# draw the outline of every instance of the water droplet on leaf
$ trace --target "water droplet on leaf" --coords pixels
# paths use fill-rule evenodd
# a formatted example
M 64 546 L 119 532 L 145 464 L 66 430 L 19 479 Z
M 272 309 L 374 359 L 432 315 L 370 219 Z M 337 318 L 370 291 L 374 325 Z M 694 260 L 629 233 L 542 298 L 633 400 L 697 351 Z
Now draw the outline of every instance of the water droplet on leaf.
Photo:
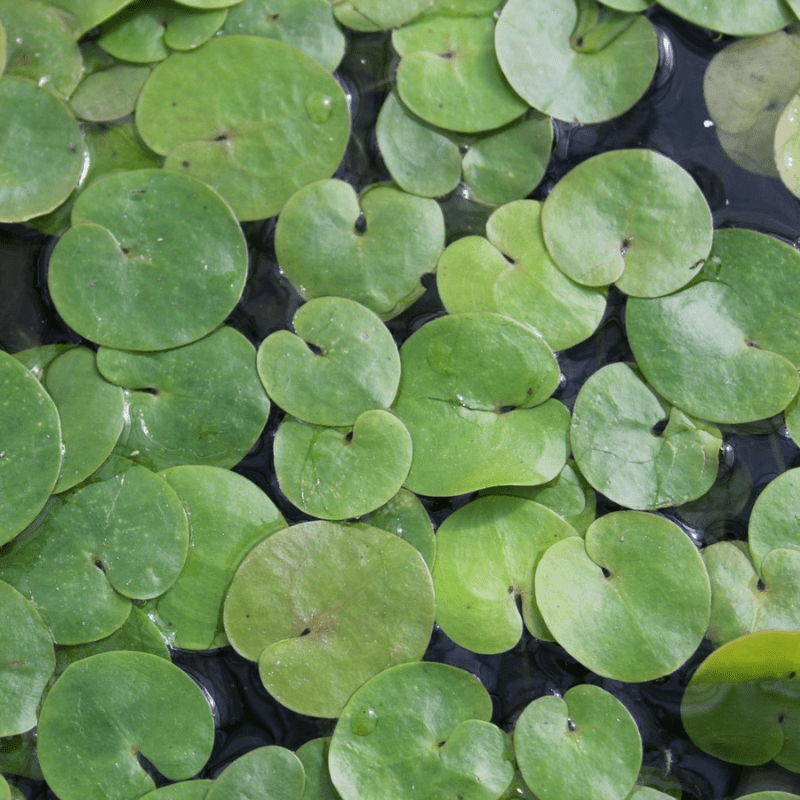
M 320 124 L 325 122 L 329 119 L 332 109 L 332 98 L 320 92 L 314 92 L 305 99 L 305 107 L 309 117 L 314 122 Z

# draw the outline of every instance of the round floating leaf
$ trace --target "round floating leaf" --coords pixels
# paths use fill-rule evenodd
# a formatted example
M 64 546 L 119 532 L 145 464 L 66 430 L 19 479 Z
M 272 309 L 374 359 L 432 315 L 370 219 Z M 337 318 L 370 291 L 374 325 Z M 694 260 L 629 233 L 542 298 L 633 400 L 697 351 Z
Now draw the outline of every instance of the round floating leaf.
M 110 636 L 86 644 L 67 646 L 59 646 L 56 650 L 56 675 L 60 674 L 71 664 L 90 656 L 105 652 L 120 651 L 132 651 L 149 653 L 167 660 L 171 660 L 167 645 L 158 629 L 143 612 L 134 606 L 124 624 Z
M 486 223 L 486 238 L 469 236 L 456 240 L 442 254 L 437 269 L 437 285 L 443 302 L 449 312 L 494 311 L 513 317 L 536 328 L 554 350 L 566 349 L 588 338 L 598 326 L 606 308 L 605 291 L 578 285 L 562 273 L 551 260 L 542 237 L 541 216 L 542 204 L 533 200 L 520 200 L 497 209 Z
M 775 151 L 775 161 L 780 178 L 790 191 L 796 196 L 800 196 L 800 173 L 797 168 L 800 164 L 800 93 L 796 93 L 789 100 L 782 112 L 776 127 L 774 143 Z
M 419 15 L 430 5 L 431 0 L 398 0 L 389 4 L 382 0 L 338 0 L 331 4 L 337 20 L 344 25 L 358 31 L 368 31 L 387 30 L 403 25 Z
M 412 445 L 409 433 L 401 421 L 391 413 L 381 410 L 369 410 L 358 416 L 351 430 L 331 428 L 307 424 L 287 418 L 281 423 L 274 441 L 275 469 L 281 490 L 294 505 L 311 515 L 323 519 L 339 520 L 363 515 L 378 508 L 391 499 L 401 487 L 409 471 L 412 455 Z
M 604 5 L 617 10 L 629 12 L 638 12 L 643 11 L 650 7 L 653 3 L 652 0 L 605 0 Z
M 427 13 L 442 14 L 456 16 L 481 16 L 493 13 L 498 7 L 502 4 L 503 0 L 434 0 L 431 4 L 430 9 Z
M 441 663 L 416 663 L 395 667 L 376 676 L 353 695 L 339 719 L 331 741 L 328 761 L 332 780 L 343 800 L 404 800 L 418 796 L 420 786 L 430 795 L 461 796 L 466 800 L 497 800 L 514 775 L 513 758 L 505 735 L 489 722 L 491 715 L 491 699 L 479 680 L 469 673 Z
M 675 795 L 670 795 L 649 787 L 641 787 L 637 786 L 625 800 L 668 800 L 675 797 Z
M 572 47 L 570 39 L 578 21 L 578 3 L 574 0 L 509 0 L 502 10 L 495 35 L 497 57 L 503 72 L 513 88 L 534 108 L 559 119 L 584 123 L 598 122 L 618 116 L 632 106 L 646 91 L 655 72 L 658 59 L 657 35 L 651 23 L 642 15 L 631 15 L 607 34 L 602 25 L 598 29 L 599 43 L 590 47 L 590 39 L 581 46 Z M 594 0 L 590 0 L 590 4 L 597 10 Z
M 58 479 L 62 460 L 60 419 L 54 402 L 34 376 L 18 360 L 0 350 L 0 496 L 3 508 L 2 520 L 0 524 L 0 544 L 9 541 L 27 526 L 43 508 Z
M 417 497 L 406 489 L 401 489 L 398 493 L 384 505 L 361 518 L 361 522 L 391 532 L 407 541 L 419 551 L 429 569 L 434 568 L 436 541 L 431 520 L 425 508 Z
M 800 630 L 800 612 L 797 601 L 800 596 L 800 551 L 785 549 L 773 549 L 765 556 L 757 572 L 742 543 L 722 541 L 704 548 L 703 557 L 711 580 L 712 604 L 708 636 L 717 646 L 747 634 L 767 630 Z
M 422 294 L 421 275 L 434 271 L 444 244 L 444 219 L 439 205 L 433 200 L 413 196 L 392 187 L 373 186 L 358 197 L 351 185 L 339 180 L 327 180 L 314 183 L 295 193 L 284 207 L 278 221 L 275 236 L 275 248 L 279 263 L 288 278 L 304 297 L 339 296 L 356 300 L 385 319 L 400 313 Z
M 495 20 L 492 16 L 463 18 L 428 17 L 393 32 L 392 44 L 401 57 L 396 74 L 397 90 L 401 99 L 413 113 L 429 123 L 448 130 L 464 132 L 478 132 L 500 127 L 522 115 L 529 106 L 508 86 L 498 65 L 494 49 Z
M 577 535 L 574 529 L 554 512 L 539 504 L 522 498 L 494 496 L 481 498 L 462 507 L 449 516 L 437 531 L 437 558 L 433 574 L 437 605 L 436 620 L 448 637 L 461 646 L 478 653 L 498 653 L 511 649 L 519 641 L 522 631 L 521 611 L 526 627 L 537 639 L 553 639 L 540 615 L 533 589 L 534 571 L 545 550 L 554 542 Z
M 208 792 L 213 783 L 211 780 L 192 780 L 168 785 L 142 796 L 140 800 L 205 800 Z
M 7 36 L 7 57 L 4 74 L 29 78 L 40 86 L 47 86 L 64 98 L 71 96 L 81 77 L 83 65 L 80 51 L 75 41 L 74 32 L 65 15 L 51 6 L 34 0 L 0 0 L 0 20 L 5 28 Z
M 461 155 L 457 144 L 445 135 L 418 118 L 404 106 L 395 93 L 390 93 L 386 98 L 379 114 L 376 126 L 376 136 L 381 155 L 394 181 L 405 191 L 427 197 L 435 197 L 447 194 L 458 185 L 461 175 Z
M 626 326 L 630 344 L 639 367 L 647 380 L 659 394 L 691 415 L 715 422 L 739 423 L 767 418 L 782 411 L 796 394 L 800 384 L 797 367 L 782 355 L 758 346 L 761 321 L 750 310 L 751 296 L 743 295 L 724 279 L 703 281 L 671 296 L 653 299 L 630 298 L 626 310 Z
M 9 584 L 0 580 L 0 612 L 3 622 L 0 632 L 0 691 L 4 699 L 0 713 L 0 736 L 9 736 L 19 734 L 34 728 L 37 723 L 36 712 L 43 692 L 55 669 L 55 656 L 52 640 L 45 624 L 33 605 Z
M 297 47 L 330 71 L 335 70 L 343 57 L 345 48 L 345 37 L 333 17 L 332 4 L 325 0 L 243 0 L 228 11 L 228 15 L 222 30 L 225 34 L 252 34 L 277 39 Z
M 545 242 L 554 261 L 567 276 L 582 284 L 600 286 L 614 282 L 625 293 L 640 297 L 656 297 L 674 292 L 692 279 L 708 255 L 712 244 L 712 223 L 711 212 L 701 191 L 690 175 L 673 161 L 651 150 L 631 149 L 605 152 L 581 163 L 558 182 L 546 200 L 542 212 L 542 226 Z M 675 230 L 681 230 L 681 236 L 675 237 Z
M 251 448 L 266 424 L 270 404 L 257 373 L 254 346 L 234 328 L 222 327 L 209 336 L 180 348 L 154 353 L 134 353 L 101 348 L 98 354 L 98 367 L 106 379 L 132 390 L 127 395 L 130 426 L 124 430 L 117 448 L 120 453 L 156 470 L 184 464 L 203 464 L 229 468 L 239 462 Z
M 320 425 L 341 426 L 352 425 L 360 414 L 371 409 L 387 408 L 394 400 L 400 380 L 400 358 L 390 331 L 373 312 L 354 301 L 339 297 L 324 297 L 309 301 L 298 309 L 293 319 L 296 336 L 287 331 L 277 331 L 266 338 L 259 348 L 257 359 L 258 372 L 270 398 L 288 413 L 302 420 Z
M 123 624 L 130 613 L 131 599 L 145 599 L 160 595 L 175 582 L 186 559 L 189 539 L 187 518 L 180 500 L 166 482 L 145 468 L 118 460 L 107 466 L 88 484 L 55 501 L 33 527 L 16 539 L 0 561 L 0 577 L 13 585 L 32 600 L 59 644 L 80 644 L 108 636 Z
M 532 500 L 551 509 L 566 520 L 582 536 L 590 524 L 594 521 L 596 513 L 596 493 L 577 468 L 574 461 L 570 459 L 556 478 L 538 486 L 515 486 L 495 487 L 480 493 L 496 495 L 502 494 L 520 497 Z
M 187 7 L 201 9 L 208 9 L 225 8 L 236 5 L 238 3 L 242 0 L 175 0 L 179 4 Z
M 66 199 L 80 179 L 84 166 L 82 135 L 76 121 L 65 104 L 44 88 L 39 88 L 30 80 L 4 74 L 0 80 L 0 106 L 14 109 L 14 113 L 3 114 L 0 120 L 0 222 L 20 222 L 52 210 Z M 47 164 L 47 169 L 42 171 L 42 164 Z
M 704 0 L 659 0 L 664 7 L 698 25 L 733 36 L 750 36 L 772 32 L 797 21 L 786 2 L 782 0 Z
M 797 522 L 800 517 L 800 469 L 791 469 L 773 479 L 758 497 L 752 511 L 748 527 L 748 541 L 750 553 L 757 571 L 761 572 L 761 563 L 771 550 L 777 548 L 789 548 L 800 552 L 800 537 L 797 530 Z
M 684 694 L 681 707 L 681 718 L 687 732 L 695 744 L 707 753 L 735 764 L 758 765 L 774 759 L 780 765 L 794 772 L 800 771 L 798 718 L 800 714 L 798 698 L 798 666 L 800 655 L 800 631 L 769 631 L 750 634 L 728 643 L 711 653 L 695 672 Z
M 147 64 L 165 59 L 169 54 L 169 49 L 190 50 L 208 40 L 225 23 L 226 10 L 212 10 L 208 11 L 189 9 L 168 0 L 151 1 L 146 4 L 137 4 L 126 9 L 109 23 L 98 40 L 98 44 L 114 57 L 125 61 Z
M 280 530 L 255 547 L 240 566 L 232 582 L 224 608 L 225 630 L 234 648 L 245 657 L 259 662 L 259 672 L 265 687 L 284 705 L 305 715 L 337 717 L 354 691 L 370 678 L 393 665 L 420 659 L 428 645 L 434 618 L 433 584 L 424 562 L 416 549 L 393 534 L 369 526 L 347 527 L 317 520 Z M 353 650 L 354 636 L 361 644 Z
M 92 797 L 120 800 L 133 800 L 154 789 L 154 782 L 137 760 L 140 753 L 163 775 L 172 781 L 190 778 L 202 768 L 211 753 L 214 737 L 212 714 L 203 693 L 186 674 L 166 660 L 144 653 L 112 652 L 97 655 L 70 665 L 46 697 L 39 719 L 38 744 L 42 769 L 50 787 L 64 800 L 82 800 Z
M 70 102 L 72 109 L 81 119 L 102 122 L 116 120 L 133 112 L 140 91 L 151 71 L 149 67 L 119 64 L 87 76 L 77 89 Z
M 328 754 L 330 739 L 327 737 L 310 740 L 295 751 L 304 768 L 306 781 L 302 800 L 341 800 L 340 796 L 332 783 L 328 766 Z
M 627 682 L 642 682 L 669 674 L 683 664 L 699 646 L 708 625 L 711 599 L 708 575 L 695 545 L 675 524 L 659 516 L 633 511 L 620 511 L 599 518 L 587 529 L 585 541 L 573 536 L 551 546 L 540 560 L 535 577 L 535 595 L 543 618 L 555 639 L 574 657 L 591 670 L 603 676 Z M 581 587 L 581 614 L 575 614 L 575 587 Z
M 533 191 L 544 175 L 550 155 L 553 138 L 553 130 L 550 118 L 535 111 L 520 120 L 512 123 L 499 131 L 488 134 L 472 142 L 463 160 L 464 181 L 475 198 L 481 202 L 493 205 L 499 205 L 524 198 Z
M 97 370 L 95 353 L 88 348 L 71 348 L 57 357 L 47 367 L 42 382 L 56 405 L 61 422 L 63 460 L 58 480 L 53 491 L 59 493 L 80 483 L 97 470 L 111 453 L 123 429 L 125 409 L 122 390 L 105 381 Z
M 746 169 L 770 176 L 778 176 L 774 154 L 775 132 L 781 113 L 800 83 L 797 76 L 800 71 L 800 37 L 779 31 L 769 35 L 736 41 L 714 56 L 707 67 L 703 82 L 704 98 L 722 146 L 731 159 Z
M 626 797 L 635 784 L 642 758 L 642 744 L 636 723 L 624 705 L 611 694 L 595 685 L 580 685 L 570 689 L 563 697 L 543 696 L 529 704 L 518 719 L 514 733 L 514 746 L 516 758 L 525 781 L 541 800 L 615 800 Z
M 232 763 L 216 778 L 206 796 L 206 800 L 251 800 L 251 798 L 267 797 L 271 800 L 302 800 L 305 781 L 305 775 L 302 763 L 294 753 L 283 747 L 269 746 L 253 750 L 238 758 Z
M 624 363 L 608 364 L 596 372 L 583 384 L 576 400 L 570 432 L 573 454 L 582 473 L 595 488 L 614 502 L 632 509 L 650 509 L 678 505 L 702 496 L 716 480 L 722 436 L 716 427 L 690 417 L 677 409 L 664 406 L 630 366 Z M 666 425 L 660 433 L 657 426 L 666 419 Z
M 137 124 L 144 141 L 155 151 L 166 156 L 165 169 L 188 173 L 210 184 L 229 201 L 239 219 L 248 220 L 273 216 L 298 188 L 332 175 L 342 157 L 349 134 L 349 116 L 344 92 L 331 74 L 296 47 L 260 36 L 219 36 L 191 53 L 176 53 L 157 66 L 141 92 L 136 111 Z M 206 91 L 198 92 L 196 86 L 203 85 Z
M 103 176 L 81 193 L 72 210 L 73 227 L 58 241 L 49 263 L 49 287 L 54 303 L 66 322 L 87 338 L 102 345 L 131 350 L 163 350 L 197 340 L 220 325 L 239 299 L 247 273 L 246 245 L 240 228 L 228 205 L 208 186 L 190 177 L 159 170 L 144 169 Z
M 187 512 L 191 544 L 186 562 L 176 582 L 164 594 L 148 603 L 148 613 L 173 646 L 188 649 L 206 649 L 224 646 L 228 643 L 222 620 L 222 608 L 226 592 L 236 570 L 253 546 L 285 525 L 285 521 L 266 494 L 245 478 L 233 472 L 209 466 L 183 466 L 166 470 L 160 474 L 177 493 Z
M 559 370 L 552 351 L 534 329 L 500 314 L 476 312 L 444 316 L 428 323 L 413 334 L 401 347 L 401 386 L 393 409 L 409 430 L 413 444 L 412 466 L 404 485 L 418 494 L 445 496 L 460 494 L 491 486 L 509 484 L 531 485 L 552 480 L 566 463 L 569 413 L 559 401 L 547 400 L 558 384 Z
M 120 10 L 135 0 L 52 0 L 49 4 L 57 7 L 69 13 L 76 21 L 75 39 L 79 38 L 84 34 L 110 18 Z

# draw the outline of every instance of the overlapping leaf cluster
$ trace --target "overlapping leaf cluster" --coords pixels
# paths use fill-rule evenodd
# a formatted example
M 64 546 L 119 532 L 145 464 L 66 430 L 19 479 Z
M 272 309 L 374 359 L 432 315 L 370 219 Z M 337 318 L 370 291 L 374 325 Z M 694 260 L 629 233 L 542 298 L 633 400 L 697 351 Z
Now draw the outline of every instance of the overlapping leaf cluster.
M 84 345 L 41 345 L 0 358 L 0 602 L 6 622 L 0 632 L 2 769 L 12 775 L 43 776 L 60 798 L 279 798 L 537 797 L 541 800 L 653 800 L 681 793 L 647 777 L 637 725 L 620 700 L 589 684 L 530 702 L 510 735 L 491 723 L 491 698 L 475 677 L 453 667 L 421 661 L 435 621 L 455 642 L 478 653 L 500 653 L 516 645 L 524 626 L 605 678 L 635 683 L 666 676 L 684 664 L 708 635 L 731 660 L 725 682 L 710 659 L 696 675 L 683 706 L 687 727 L 699 746 L 739 764 L 777 763 L 799 772 L 795 690 L 799 653 L 795 473 L 776 479 L 755 508 L 748 546 L 722 542 L 701 552 L 677 525 L 652 511 L 703 497 L 715 482 L 724 426 L 782 414 L 798 438 L 800 253 L 754 230 L 717 231 L 700 188 L 678 164 L 652 150 L 616 150 L 587 159 L 562 178 L 543 202 L 527 198 L 546 170 L 552 139 L 551 118 L 590 124 L 622 114 L 644 95 L 658 65 L 658 35 L 639 0 L 373 1 L 279 0 L 57 0 L 0 0 L 0 222 L 23 222 L 60 236 L 49 260 L 48 289 L 56 308 Z M 272 746 L 247 753 L 212 780 L 194 780 L 212 753 L 214 719 L 199 687 L 169 662 L 167 645 L 200 650 L 229 645 L 257 664 L 266 690 L 293 711 L 338 720 L 333 736 L 291 752 Z M 376 142 L 393 182 L 356 190 L 333 175 L 349 141 L 348 96 L 332 75 L 346 46 L 341 25 L 364 32 L 390 29 L 398 66 L 377 122 Z M 277 262 L 303 299 L 290 331 L 274 332 L 256 347 L 225 321 L 241 297 L 249 269 L 241 222 L 274 216 Z M 560 384 L 558 352 L 587 340 L 600 324 L 611 284 L 628 296 L 627 331 L 636 363 L 604 365 L 580 389 L 573 412 L 553 396 Z M 696 23 L 735 35 L 769 34 L 797 20 L 783 0 L 715 4 L 673 0 L 664 6 Z M 283 415 L 272 445 L 281 493 L 312 521 L 289 526 L 265 492 L 231 471 L 262 434 L 273 402 Z M 385 323 L 421 297 L 423 275 L 434 272 L 445 311 L 397 346 Z M 482 236 L 449 237 L 438 197 L 457 189 L 493 209 Z M 419 498 L 475 494 L 435 532 Z M 777 170 L 795 158 L 788 109 Z M 624 509 L 595 519 L 596 491 Z M 717 740 L 720 714 L 736 722 L 735 742 Z M 156 791 L 142 757 L 174 784 Z M 795 796 L 767 790 L 747 796 L 768 800 Z

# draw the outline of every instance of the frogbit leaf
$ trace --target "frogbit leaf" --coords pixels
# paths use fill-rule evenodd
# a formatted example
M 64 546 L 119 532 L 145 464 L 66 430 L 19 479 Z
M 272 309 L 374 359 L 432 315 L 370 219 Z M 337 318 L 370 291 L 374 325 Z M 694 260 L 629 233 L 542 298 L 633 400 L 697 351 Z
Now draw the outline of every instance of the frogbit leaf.
M 397 536 L 369 526 L 349 527 L 317 520 L 280 530 L 255 547 L 241 564 L 233 580 L 224 607 L 224 627 L 233 647 L 248 659 L 259 661 L 259 673 L 266 688 L 279 702 L 301 713 L 326 717 L 338 717 L 353 692 L 371 677 L 391 666 L 421 658 L 430 638 L 434 612 L 433 584 L 420 553 Z M 362 642 L 357 650 L 351 648 L 354 635 Z
M 369 188 L 359 198 L 352 187 L 343 181 L 333 179 L 313 183 L 297 191 L 282 209 L 275 233 L 275 250 L 281 267 L 291 282 L 306 299 L 327 296 L 346 297 L 361 303 L 385 320 L 397 315 L 422 294 L 421 275 L 434 271 L 444 244 L 444 219 L 439 205 L 433 200 L 413 196 L 392 187 L 378 185 Z M 308 248 L 309 241 L 319 242 L 319 246 Z
M 306 779 L 303 800 L 342 800 L 332 783 L 328 766 L 329 736 L 310 740 L 296 750 L 296 754 L 303 765 Z
M 580 685 L 570 689 L 563 697 L 547 696 L 541 697 L 529 704 L 518 719 L 514 733 L 514 750 L 523 777 L 540 800 L 615 800 L 626 796 L 633 787 L 639 772 L 642 756 L 642 744 L 636 723 L 624 705 L 611 694 L 595 685 Z
M 786 26 L 796 20 L 787 4 L 781 0 L 710 0 L 659 0 L 664 7 L 698 25 L 733 36 L 750 36 L 769 33 Z
M 149 67 L 124 64 L 118 64 L 103 70 L 93 73 L 85 78 L 71 98 L 70 105 L 78 117 L 87 121 L 104 122 L 116 120 L 133 112 L 140 91 L 151 71 Z
M 339 719 L 331 741 L 328 760 L 332 780 L 343 800 L 411 800 L 423 786 L 429 794 L 460 795 L 466 800 L 497 800 L 514 775 L 513 758 L 503 732 L 490 723 L 491 699 L 479 680 L 469 673 L 444 664 L 419 662 L 397 666 L 382 672 L 353 694 Z
M 709 579 L 701 557 L 691 540 L 673 523 L 663 517 L 636 511 L 617 511 L 601 517 L 587 529 L 585 540 L 572 536 L 550 546 L 536 568 L 535 593 L 542 617 L 556 640 L 581 663 L 599 675 L 628 682 L 641 682 L 669 674 L 683 664 L 699 646 L 708 625 L 711 601 Z M 576 587 L 580 586 L 580 614 L 575 613 Z
M 304 421 L 327 426 L 351 426 L 360 414 L 371 409 L 388 408 L 394 400 L 400 380 L 400 358 L 391 334 L 374 312 L 354 301 L 339 297 L 324 297 L 309 301 L 298 309 L 293 319 L 296 336 L 287 331 L 277 331 L 265 339 L 258 350 L 257 363 L 259 375 L 270 397 L 289 414 Z
M 583 384 L 576 400 L 570 432 L 572 449 L 579 468 L 591 485 L 614 502 L 632 509 L 650 509 L 681 504 L 701 496 L 710 488 L 716 478 L 722 437 L 717 427 L 692 418 L 675 408 L 666 408 L 628 365 L 620 363 L 603 366 Z M 660 433 L 656 427 L 666 418 L 666 426 Z
M 787 548 L 800 552 L 800 537 L 797 530 L 797 522 L 800 515 L 800 469 L 789 469 L 771 481 L 757 498 L 752 510 L 748 528 L 748 541 L 750 554 L 756 569 L 760 574 L 762 562 L 772 549 Z
M 215 779 L 206 796 L 206 800 L 247 800 L 258 797 L 268 797 L 272 800 L 302 800 L 305 781 L 305 774 L 302 764 L 296 755 L 286 748 L 275 746 L 268 746 L 252 750 L 236 759 Z
M 344 25 L 358 31 L 367 31 L 388 30 L 405 24 L 423 12 L 430 4 L 431 0 L 399 0 L 388 4 L 383 0 L 337 0 L 331 3 L 336 19 Z
M 294 505 L 307 513 L 322 519 L 339 520 L 363 515 L 380 507 L 396 494 L 408 474 L 412 456 L 412 443 L 409 433 L 401 420 L 389 412 L 377 409 L 364 412 L 358 416 L 350 430 L 306 424 L 286 417 L 278 429 L 274 443 L 275 468 L 281 490 Z

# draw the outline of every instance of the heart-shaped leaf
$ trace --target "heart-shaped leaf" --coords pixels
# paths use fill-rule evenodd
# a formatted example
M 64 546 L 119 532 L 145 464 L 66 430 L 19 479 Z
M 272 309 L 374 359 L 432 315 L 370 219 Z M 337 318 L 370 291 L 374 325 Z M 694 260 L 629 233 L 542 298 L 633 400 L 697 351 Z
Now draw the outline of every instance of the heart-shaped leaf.
M 259 662 L 259 672 L 264 685 L 281 703 L 301 713 L 331 718 L 339 715 L 353 692 L 372 676 L 393 665 L 421 659 L 430 638 L 434 613 L 433 583 L 424 562 L 416 549 L 393 534 L 369 526 L 347 527 L 317 520 L 278 531 L 253 549 L 240 566 L 232 582 L 224 607 L 224 628 L 234 648 L 245 657 Z M 351 647 L 354 634 L 362 643 L 356 651 Z
M 143 795 L 139 800 L 205 800 L 207 794 L 214 782 L 210 780 L 192 780 L 169 785 Z
M 762 561 L 774 548 L 789 548 L 800 552 L 800 538 L 797 531 L 797 522 L 800 515 L 800 469 L 792 469 L 783 473 L 770 482 L 756 500 L 752 510 L 748 528 L 748 541 L 750 553 L 756 569 L 760 574 Z
M 383 0 L 339 0 L 331 4 L 338 21 L 350 28 L 360 31 L 368 31 L 387 30 L 405 24 L 423 12 L 430 4 L 430 0 L 401 0 L 388 4 Z
M 709 580 L 703 561 L 691 540 L 675 524 L 660 516 L 634 511 L 621 511 L 602 516 L 587 529 L 585 541 L 572 536 L 549 547 L 536 568 L 535 593 L 542 617 L 556 640 L 573 656 L 592 671 L 615 680 L 639 682 L 667 675 L 683 664 L 699 645 L 709 623 L 711 597 Z M 580 587 L 581 614 L 575 614 L 575 587 Z
M 542 204 L 533 200 L 521 200 L 498 208 L 489 218 L 486 225 L 486 237 L 468 236 L 454 241 L 442 254 L 437 269 L 437 284 L 443 303 L 450 313 L 473 311 L 492 311 L 508 315 L 537 329 L 554 350 L 566 349 L 588 338 L 598 326 L 606 308 L 605 291 L 578 285 L 559 270 L 548 254 L 542 234 L 541 220 Z
M 708 255 L 712 245 L 712 218 L 707 202 L 693 178 L 675 162 L 651 150 L 630 149 L 605 152 L 584 161 L 565 176 L 548 196 L 542 211 L 542 230 L 551 257 L 565 274 L 582 285 L 599 286 L 613 282 L 625 293 L 640 297 L 656 297 L 674 292 L 692 279 Z M 677 227 L 683 232 L 679 238 L 673 235 Z M 576 225 L 582 234 L 576 237 Z
M 758 765 L 774 759 L 778 764 L 794 772 L 800 771 L 800 701 L 797 676 L 800 651 L 800 631 L 769 631 L 755 633 L 733 640 L 711 653 L 695 672 L 683 696 L 681 707 L 681 718 L 687 732 L 695 744 L 707 753 L 735 764 Z
M 101 24 L 127 5 L 131 4 L 135 0 L 55 0 L 49 4 L 64 10 L 74 18 L 76 23 L 75 38 L 77 39 L 91 29 Z
M 152 618 L 173 646 L 188 649 L 207 649 L 227 645 L 222 619 L 222 608 L 226 592 L 236 570 L 253 546 L 285 525 L 285 521 L 266 494 L 245 478 L 235 473 L 210 466 L 182 466 L 166 470 L 160 474 L 178 495 L 187 512 L 191 544 L 185 564 L 175 583 L 163 594 L 146 605 Z
M 624 705 L 612 695 L 599 687 L 590 684 L 572 687 L 563 697 L 547 696 L 541 697 L 529 704 L 518 719 L 514 733 L 515 755 L 525 780 L 540 800 L 617 800 L 626 796 L 633 787 L 639 772 L 642 756 L 642 744 L 636 723 Z
M 420 494 L 443 496 L 460 494 L 495 485 L 514 484 L 531 485 L 552 480 L 566 463 L 569 414 L 560 402 L 547 399 L 558 385 L 559 368 L 551 350 L 535 330 L 506 316 L 482 311 L 439 317 L 420 328 L 401 346 L 401 383 L 394 410 L 410 432 L 414 448 L 412 465 L 404 486 Z
M 140 764 L 138 758 L 139 752 L 170 780 L 188 779 L 198 772 L 211 754 L 214 732 L 211 711 L 201 690 L 188 676 L 168 661 L 146 653 L 112 652 L 92 656 L 69 666 L 46 697 L 39 719 L 38 738 L 39 757 L 47 782 L 62 800 L 84 800 L 89 797 L 101 797 L 116 800 L 133 800 L 154 789 L 153 780 Z
M 21 594 L 9 584 L 0 580 L 0 610 L 4 624 L 0 630 L 0 689 L 4 698 L 0 715 L 0 736 L 4 737 L 26 732 L 37 725 L 37 710 L 43 692 L 55 669 L 55 657 L 52 639 L 44 622 L 34 606 Z
M 502 70 L 512 87 L 532 106 L 549 115 L 568 122 L 592 123 L 618 116 L 632 106 L 647 90 L 657 65 L 658 57 L 657 36 L 651 23 L 641 15 L 631 15 L 606 35 L 601 26 L 598 45 L 590 46 L 591 40 L 572 43 L 571 38 L 579 19 L 577 0 L 510 0 L 504 6 L 497 24 L 495 39 L 497 55 Z M 597 12 L 597 4 L 591 1 L 580 5 L 592 5 Z
M 779 0 L 686 0 L 661 0 L 661 4 L 666 8 L 698 25 L 734 36 L 750 36 L 773 32 L 795 21 L 787 3 Z
M 136 123 L 143 138 L 152 149 L 166 157 L 165 168 L 192 175 L 212 186 L 230 203 L 239 219 L 248 220 L 273 216 L 298 188 L 332 175 L 342 156 L 349 134 L 349 116 L 344 92 L 329 72 L 294 46 L 260 36 L 217 36 L 195 51 L 174 54 L 157 66 L 141 92 L 136 111 Z M 195 90 L 198 84 L 207 87 L 202 93 Z
M 385 410 L 369 410 L 358 416 L 351 430 L 324 427 L 303 423 L 287 417 L 281 424 L 274 440 L 275 471 L 282 491 L 293 504 L 307 513 L 322 519 L 339 520 L 360 516 L 376 509 L 391 499 L 401 487 L 408 473 L 412 457 L 412 442 L 408 431 L 401 420 Z
M 247 454 L 265 426 L 270 405 L 256 370 L 255 349 L 245 337 L 233 328 L 223 327 L 203 339 L 176 349 L 152 353 L 135 353 L 101 348 L 98 354 L 98 368 L 107 379 L 131 390 L 127 396 L 130 425 L 123 431 L 117 451 L 155 470 L 185 464 L 204 464 L 228 468 L 237 463 Z
M 400 380 L 400 358 L 391 333 L 373 312 L 354 301 L 339 297 L 324 297 L 310 301 L 299 308 L 293 319 L 296 336 L 287 331 L 277 331 L 266 338 L 259 348 L 257 359 L 258 372 L 269 396 L 288 413 L 304 421 L 327 426 L 351 426 L 360 414 L 371 409 L 388 408 L 394 400 Z
M 339 180 L 325 180 L 305 187 L 293 195 L 281 212 L 275 234 L 275 247 L 279 263 L 288 278 L 304 297 L 340 296 L 356 300 L 385 319 L 397 315 L 425 291 L 419 282 L 423 274 L 434 271 L 444 244 L 444 218 L 436 201 L 409 195 L 395 188 L 380 185 L 369 188 L 359 199 L 351 185 Z M 309 248 L 309 241 L 318 241 L 320 246 Z
M 775 162 L 780 178 L 789 190 L 796 196 L 800 196 L 800 173 L 797 168 L 800 163 L 800 100 L 800 93 L 795 93 L 791 97 L 781 113 L 775 130 L 774 147 Z
M 478 132 L 498 128 L 522 115 L 529 107 L 507 84 L 499 67 L 494 49 L 495 19 L 491 16 L 458 18 L 432 15 L 395 31 L 391 42 L 401 57 L 397 70 L 396 81 L 398 93 L 409 109 L 425 121 L 444 129 L 463 132 Z
M 328 761 L 332 780 L 343 800 L 395 800 L 412 797 L 421 786 L 431 795 L 461 796 L 466 800 L 497 800 L 514 775 L 513 757 L 503 733 L 490 723 L 491 699 L 480 681 L 471 674 L 444 664 L 422 662 L 398 666 L 382 672 L 356 691 L 341 714 L 331 741 Z
M 581 472 L 594 487 L 613 501 L 631 509 L 650 509 L 681 504 L 705 494 L 716 478 L 722 437 L 717 427 L 692 418 L 675 408 L 665 408 L 656 396 L 627 364 L 619 363 L 605 366 L 593 374 L 582 387 L 576 399 L 570 433 L 573 453 Z M 659 433 L 657 427 L 666 417 L 666 427 Z
M 275 746 L 268 746 L 255 749 L 238 758 L 232 763 L 215 779 L 206 796 L 206 800 L 247 800 L 258 797 L 268 797 L 272 800 L 302 800 L 305 781 L 304 769 L 298 757 L 286 748 Z
M 59 475 L 62 461 L 60 419 L 55 404 L 47 392 L 25 366 L 7 353 L 0 351 L 0 479 L 0 496 L 3 506 L 3 513 L 0 525 L 0 544 L 9 541 L 27 526 L 43 508 L 55 485 Z
M 116 120 L 133 112 L 140 91 L 151 71 L 149 67 L 124 64 L 118 64 L 103 70 L 93 73 L 85 78 L 71 98 L 70 104 L 74 112 L 83 120 L 102 122 Z
M 521 639 L 523 618 L 528 631 L 538 638 L 553 640 L 542 619 L 534 595 L 533 579 L 537 563 L 550 545 L 567 537 L 577 536 L 575 530 L 554 512 L 539 504 L 522 498 L 494 496 L 481 498 L 458 509 L 445 520 L 437 531 L 437 559 L 433 573 L 437 606 L 436 615 L 437 623 L 451 639 L 461 646 L 478 653 L 496 653 L 511 649 Z
M 303 800 L 341 800 L 341 796 L 337 792 L 331 780 L 328 765 L 328 753 L 330 741 L 329 736 L 310 740 L 296 750 L 296 754 L 303 765 L 306 779 Z

